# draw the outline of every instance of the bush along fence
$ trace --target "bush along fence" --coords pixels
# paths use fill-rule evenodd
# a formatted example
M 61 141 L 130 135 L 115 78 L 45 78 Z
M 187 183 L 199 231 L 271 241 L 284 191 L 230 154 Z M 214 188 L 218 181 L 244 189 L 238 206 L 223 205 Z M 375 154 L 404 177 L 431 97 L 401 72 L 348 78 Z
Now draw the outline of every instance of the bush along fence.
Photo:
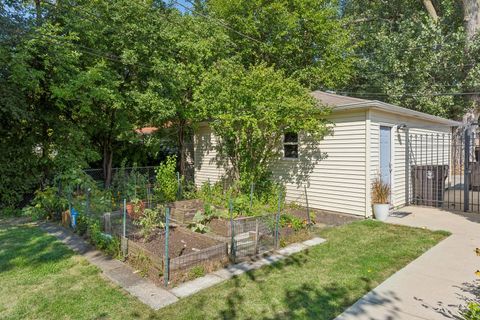
M 283 188 L 273 184 L 270 190 L 259 193 L 252 184 L 248 193 L 243 193 L 232 187 L 228 188 L 223 182 L 212 184 L 207 182 L 201 188 L 192 188 L 175 170 L 175 161 L 171 159 L 155 169 L 123 168 L 116 170 L 111 184 L 108 188 L 91 177 L 93 172 L 79 172 L 58 178 L 54 185 L 37 194 L 30 212 L 38 217 L 61 220 L 65 227 L 72 227 L 76 232 L 85 237 L 94 245 L 108 254 L 125 260 L 143 275 L 151 279 L 160 286 L 170 286 L 198 277 L 232 263 L 238 262 L 271 252 L 290 243 L 305 240 L 311 236 L 309 227 L 315 222 L 315 214 L 307 207 L 285 203 Z

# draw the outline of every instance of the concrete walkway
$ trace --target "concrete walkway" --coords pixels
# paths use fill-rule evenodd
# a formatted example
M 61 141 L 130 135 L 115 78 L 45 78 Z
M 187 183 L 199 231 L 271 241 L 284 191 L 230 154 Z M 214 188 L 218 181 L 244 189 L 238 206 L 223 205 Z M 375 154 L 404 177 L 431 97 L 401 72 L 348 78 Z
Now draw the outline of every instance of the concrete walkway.
M 56 237 L 70 248 L 87 259 L 92 264 L 102 270 L 102 274 L 108 279 L 139 299 L 139 300 L 153 309 L 157 310 L 165 306 L 178 301 L 177 297 L 168 291 L 155 285 L 152 281 L 143 278 L 136 274 L 132 268 L 118 260 L 109 258 L 102 253 L 86 243 L 84 239 L 60 226 L 49 223 L 44 223 L 39 226 L 46 232 Z
M 408 207 L 392 214 L 387 222 L 395 224 L 427 228 L 433 230 L 444 230 L 451 231 L 452 235 L 393 275 L 358 301 L 336 319 L 341 320 L 354 320 L 419 319 L 461 319 L 459 311 L 471 301 L 480 301 L 480 283 L 474 272 L 480 268 L 480 257 L 476 256 L 475 249 L 480 246 L 480 215 L 471 214 L 467 215 L 451 213 L 434 208 L 414 207 Z
M 294 254 L 325 242 L 325 239 L 316 237 L 309 240 L 293 244 L 278 250 L 272 255 L 262 258 L 252 262 L 245 262 L 229 266 L 225 268 L 188 282 L 183 283 L 178 286 L 168 290 L 158 287 L 151 281 L 137 275 L 131 267 L 117 260 L 108 258 L 88 244 L 84 239 L 60 226 L 49 223 L 44 223 L 39 225 L 44 231 L 56 237 L 70 248 L 85 257 L 88 261 L 102 270 L 104 276 L 121 287 L 147 305 L 156 310 L 176 302 L 181 298 L 187 297 L 200 291 L 218 284 L 231 278 L 261 267 L 272 264 Z

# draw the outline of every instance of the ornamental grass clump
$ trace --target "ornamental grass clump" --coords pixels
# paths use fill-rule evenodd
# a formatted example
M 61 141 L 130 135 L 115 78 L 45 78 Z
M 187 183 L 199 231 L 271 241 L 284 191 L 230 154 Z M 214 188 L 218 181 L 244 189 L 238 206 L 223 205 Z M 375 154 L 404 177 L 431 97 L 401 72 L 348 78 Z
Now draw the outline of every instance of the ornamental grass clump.
M 372 203 L 375 204 L 388 204 L 389 202 L 391 189 L 389 184 L 385 183 L 382 181 L 380 175 L 373 180 L 371 193 L 372 197 Z

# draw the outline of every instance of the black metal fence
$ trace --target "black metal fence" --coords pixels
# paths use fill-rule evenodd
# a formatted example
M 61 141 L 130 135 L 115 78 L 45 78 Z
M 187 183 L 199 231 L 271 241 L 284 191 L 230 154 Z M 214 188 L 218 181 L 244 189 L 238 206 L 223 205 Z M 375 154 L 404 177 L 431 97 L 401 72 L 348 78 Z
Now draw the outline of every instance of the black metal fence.
M 475 212 L 480 212 L 480 137 L 478 132 L 471 127 L 467 127 L 456 130 L 451 133 L 433 133 L 429 132 L 415 133 L 407 133 L 408 154 L 406 168 L 406 204 L 432 206 L 454 211 Z

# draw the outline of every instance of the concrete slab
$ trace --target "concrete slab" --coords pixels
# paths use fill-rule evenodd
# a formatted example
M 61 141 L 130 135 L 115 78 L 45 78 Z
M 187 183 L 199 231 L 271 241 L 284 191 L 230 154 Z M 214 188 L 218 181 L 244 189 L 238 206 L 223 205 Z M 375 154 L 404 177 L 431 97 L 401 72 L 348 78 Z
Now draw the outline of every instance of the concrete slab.
M 316 237 L 309 240 L 307 240 L 303 242 L 302 243 L 307 246 L 311 247 L 312 246 L 318 245 L 323 243 L 327 240 L 322 238 Z
M 171 293 L 164 289 L 156 286 L 152 281 L 145 279 L 134 273 L 132 268 L 120 261 L 107 257 L 100 252 L 92 247 L 82 238 L 77 235 L 70 232 L 62 227 L 46 223 L 39 225 L 43 230 L 56 237 L 70 248 L 80 254 L 88 261 L 102 270 L 102 275 L 106 278 L 119 286 L 136 297 L 145 304 L 156 310 L 169 304 L 176 302 L 179 299 Z
M 277 250 L 277 253 L 283 255 L 289 255 L 300 252 L 301 251 L 306 249 L 307 247 L 307 246 L 301 243 L 298 243 L 294 244 L 287 246 L 284 248 Z
M 206 276 L 184 283 L 170 290 L 171 293 L 180 298 L 186 297 L 206 288 L 213 286 L 221 282 L 225 281 L 225 279 L 218 276 L 214 274 L 207 274 Z
M 478 301 L 480 297 L 479 282 L 474 274 L 478 268 L 479 260 L 474 251 L 476 247 L 480 245 L 480 216 L 460 214 L 439 210 L 435 208 L 407 207 L 388 219 L 386 222 L 416 227 L 424 227 L 434 230 L 444 230 L 451 231 L 452 235 L 393 275 L 358 301 L 336 319 L 342 320 L 359 319 L 455 319 L 460 318 L 460 310 L 471 301 Z
M 143 279 L 136 284 L 129 287 L 125 288 L 129 293 L 135 296 L 151 307 L 152 309 L 157 310 L 178 301 L 177 297 L 168 291 L 158 287 L 150 281 Z

